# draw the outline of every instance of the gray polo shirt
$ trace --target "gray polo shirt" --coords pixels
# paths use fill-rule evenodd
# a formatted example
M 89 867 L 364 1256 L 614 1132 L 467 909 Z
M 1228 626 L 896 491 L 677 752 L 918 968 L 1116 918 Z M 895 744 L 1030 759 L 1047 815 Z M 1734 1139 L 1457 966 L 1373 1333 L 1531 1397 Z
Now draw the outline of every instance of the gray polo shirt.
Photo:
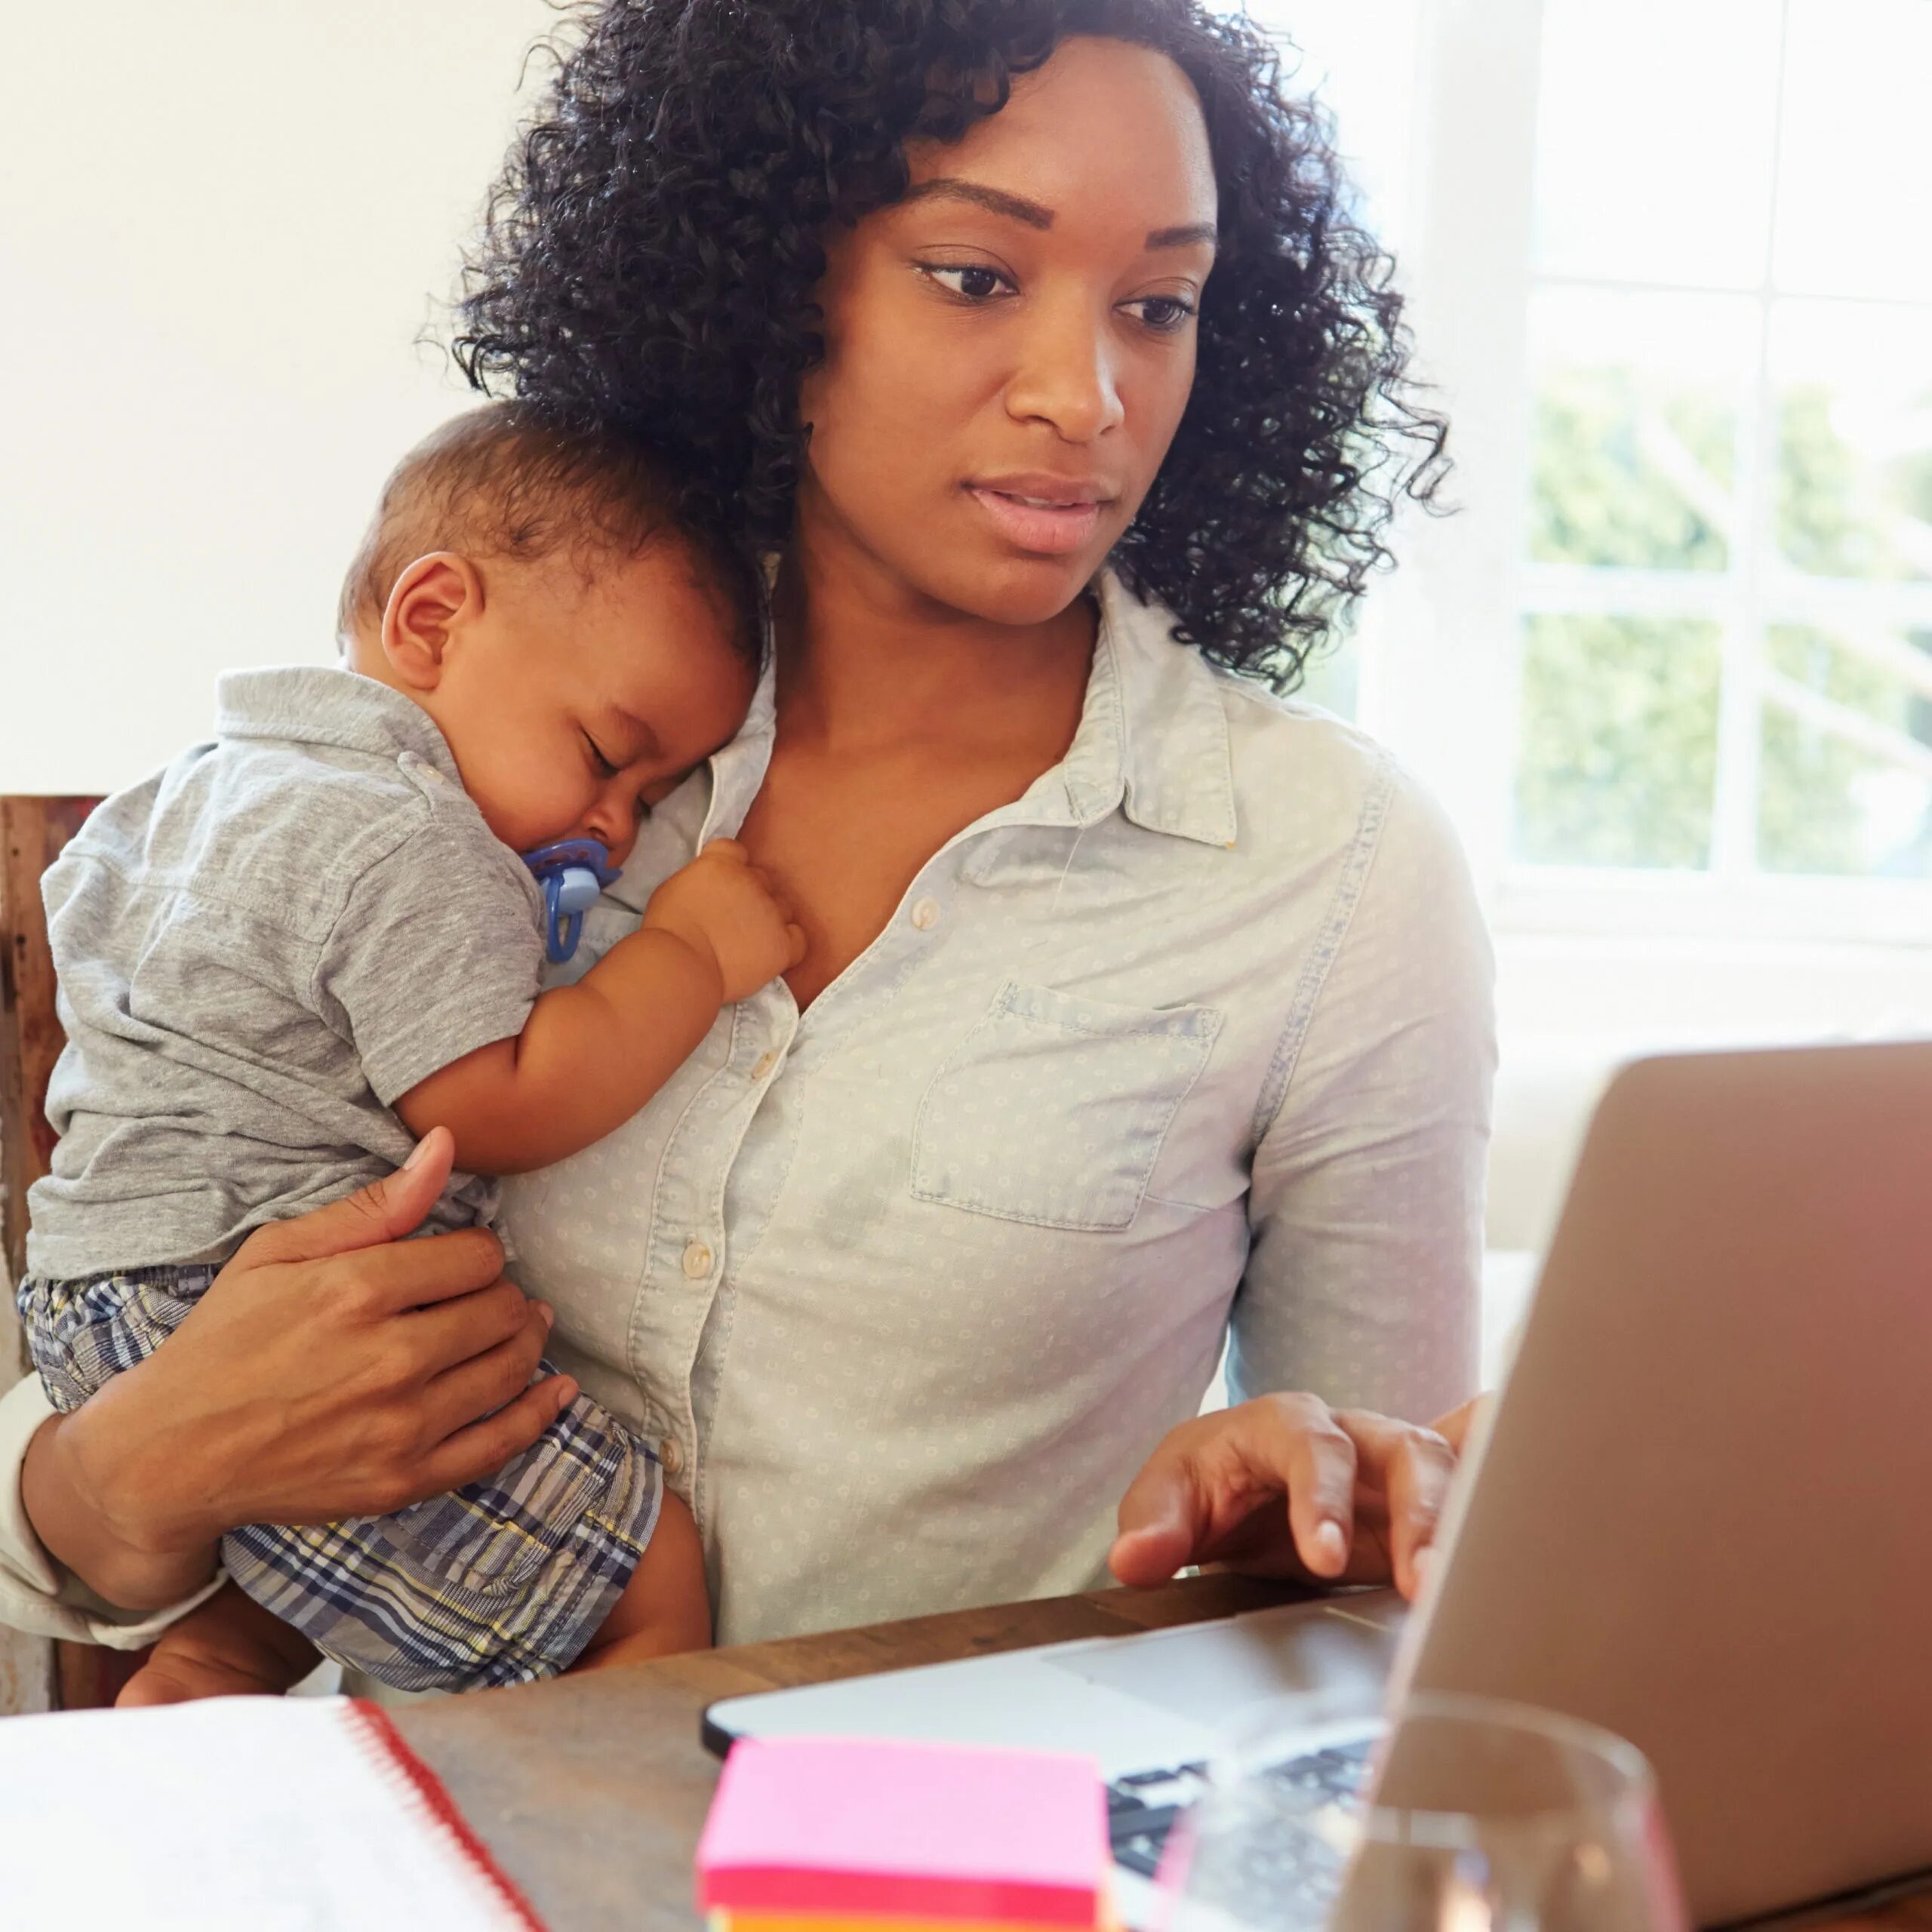
M 334 1201 L 400 1164 L 414 1143 L 391 1105 L 429 1075 L 479 1047 L 520 1033 L 536 997 L 543 961 L 540 892 L 517 855 L 495 838 L 463 789 L 448 744 L 429 717 L 402 694 L 343 669 L 296 667 L 229 673 L 218 681 L 216 737 L 97 809 L 44 879 L 44 891 L 67 1045 L 54 1072 L 46 1109 L 59 1138 L 51 1175 L 30 1190 L 28 1268 L 36 1275 L 69 1278 L 138 1266 L 223 1260 L 249 1230 Z M 457 1174 L 428 1225 L 453 1229 L 494 1216 L 494 1183 Z

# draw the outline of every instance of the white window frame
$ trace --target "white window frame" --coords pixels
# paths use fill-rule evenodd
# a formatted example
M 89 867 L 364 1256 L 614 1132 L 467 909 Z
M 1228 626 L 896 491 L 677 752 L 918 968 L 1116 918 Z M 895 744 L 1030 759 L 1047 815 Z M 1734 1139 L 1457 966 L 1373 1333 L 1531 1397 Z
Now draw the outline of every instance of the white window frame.
M 1533 198 L 1543 0 L 1432 0 L 1424 8 L 1414 91 L 1417 115 L 1401 266 L 1424 379 L 1436 385 L 1452 425 L 1454 516 L 1404 515 L 1398 534 L 1404 570 L 1371 598 L 1364 630 L 1358 714 L 1438 792 L 1460 825 L 1499 933 L 1932 946 L 1932 881 L 1765 874 L 1755 866 L 1760 706 L 1777 705 L 1868 749 L 1932 774 L 1932 752 L 1769 669 L 1758 642 L 1771 623 L 1932 624 L 1932 585 L 1814 580 L 1767 563 L 1770 453 L 1761 445 L 1770 415 L 1768 340 L 1774 291 L 1768 260 L 1760 288 L 1702 291 L 1670 285 L 1669 292 L 1756 300 L 1758 331 L 1755 408 L 1739 444 L 1734 498 L 1745 532 L 1723 572 L 1611 571 L 1536 563 L 1525 558 L 1531 400 L 1528 333 L 1532 292 L 1540 286 L 1643 291 L 1656 285 L 1537 275 L 1534 259 Z M 1527 865 L 1509 854 L 1519 712 L 1521 620 L 1528 612 L 1592 609 L 1714 617 L 1724 635 L 1712 866 L 1697 873 Z M 1894 651 L 1887 664 L 1932 693 L 1932 665 L 1902 663 Z

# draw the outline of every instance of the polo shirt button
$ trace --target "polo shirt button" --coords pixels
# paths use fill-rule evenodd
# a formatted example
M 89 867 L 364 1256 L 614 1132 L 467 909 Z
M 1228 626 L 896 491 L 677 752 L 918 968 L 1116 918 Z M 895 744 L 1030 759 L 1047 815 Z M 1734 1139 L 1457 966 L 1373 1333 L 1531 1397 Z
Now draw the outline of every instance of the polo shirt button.
M 683 1252 L 681 1260 L 682 1269 L 686 1276 L 694 1280 L 705 1278 L 711 1272 L 714 1259 L 712 1249 L 701 1240 L 692 1239 Z
M 659 1456 L 661 1466 L 667 1473 L 675 1475 L 681 1470 L 684 1463 L 684 1456 L 681 1446 L 675 1438 L 666 1436 L 659 1444 Z
M 751 1077 L 754 1081 L 762 1081 L 767 1078 L 778 1063 L 779 1054 L 774 1051 L 768 1051 L 761 1056 L 751 1070 Z
M 941 909 L 937 901 L 930 896 L 921 898 L 915 903 L 910 912 L 911 923 L 919 931 L 929 931 L 940 922 Z

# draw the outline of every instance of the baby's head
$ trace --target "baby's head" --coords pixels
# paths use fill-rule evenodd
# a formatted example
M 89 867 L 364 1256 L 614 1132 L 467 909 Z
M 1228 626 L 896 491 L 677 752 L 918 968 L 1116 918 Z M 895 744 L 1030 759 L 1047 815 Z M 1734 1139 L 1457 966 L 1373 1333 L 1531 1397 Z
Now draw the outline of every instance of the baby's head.
M 640 818 L 740 728 L 755 689 L 758 651 L 757 583 L 749 564 L 681 515 L 675 474 L 660 456 L 615 433 L 567 426 L 527 404 L 497 402 L 445 423 L 408 454 L 392 474 L 343 591 L 339 623 L 351 666 L 414 700 L 443 731 L 469 792 L 497 836 L 519 852 L 570 836 L 596 838 L 620 863 L 632 848 Z

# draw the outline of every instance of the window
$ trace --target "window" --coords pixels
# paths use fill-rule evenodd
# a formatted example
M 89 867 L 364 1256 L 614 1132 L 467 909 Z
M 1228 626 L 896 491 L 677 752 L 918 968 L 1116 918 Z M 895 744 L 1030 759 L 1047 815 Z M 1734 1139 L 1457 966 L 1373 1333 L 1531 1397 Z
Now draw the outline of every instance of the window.
M 1519 884 L 1559 883 L 1564 870 L 1692 875 L 1720 888 L 1811 875 L 1897 881 L 1932 876 L 1932 177 L 1911 109 L 1932 60 L 1931 0 L 1546 0 L 1543 25 L 1529 330 L 1531 411 L 1518 655 L 1519 703 L 1509 861 Z
M 1426 374 L 1440 382 L 1454 422 L 1459 515 L 1403 532 L 1404 572 L 1370 598 L 1359 643 L 1317 669 L 1310 694 L 1359 715 L 1437 786 L 1460 820 L 1505 928 L 1932 940 L 1932 165 L 1912 111 L 1932 62 L 1932 0 L 1264 0 L 1253 12 L 1307 51 L 1300 77 L 1331 103 L 1374 223 L 1398 254 Z

